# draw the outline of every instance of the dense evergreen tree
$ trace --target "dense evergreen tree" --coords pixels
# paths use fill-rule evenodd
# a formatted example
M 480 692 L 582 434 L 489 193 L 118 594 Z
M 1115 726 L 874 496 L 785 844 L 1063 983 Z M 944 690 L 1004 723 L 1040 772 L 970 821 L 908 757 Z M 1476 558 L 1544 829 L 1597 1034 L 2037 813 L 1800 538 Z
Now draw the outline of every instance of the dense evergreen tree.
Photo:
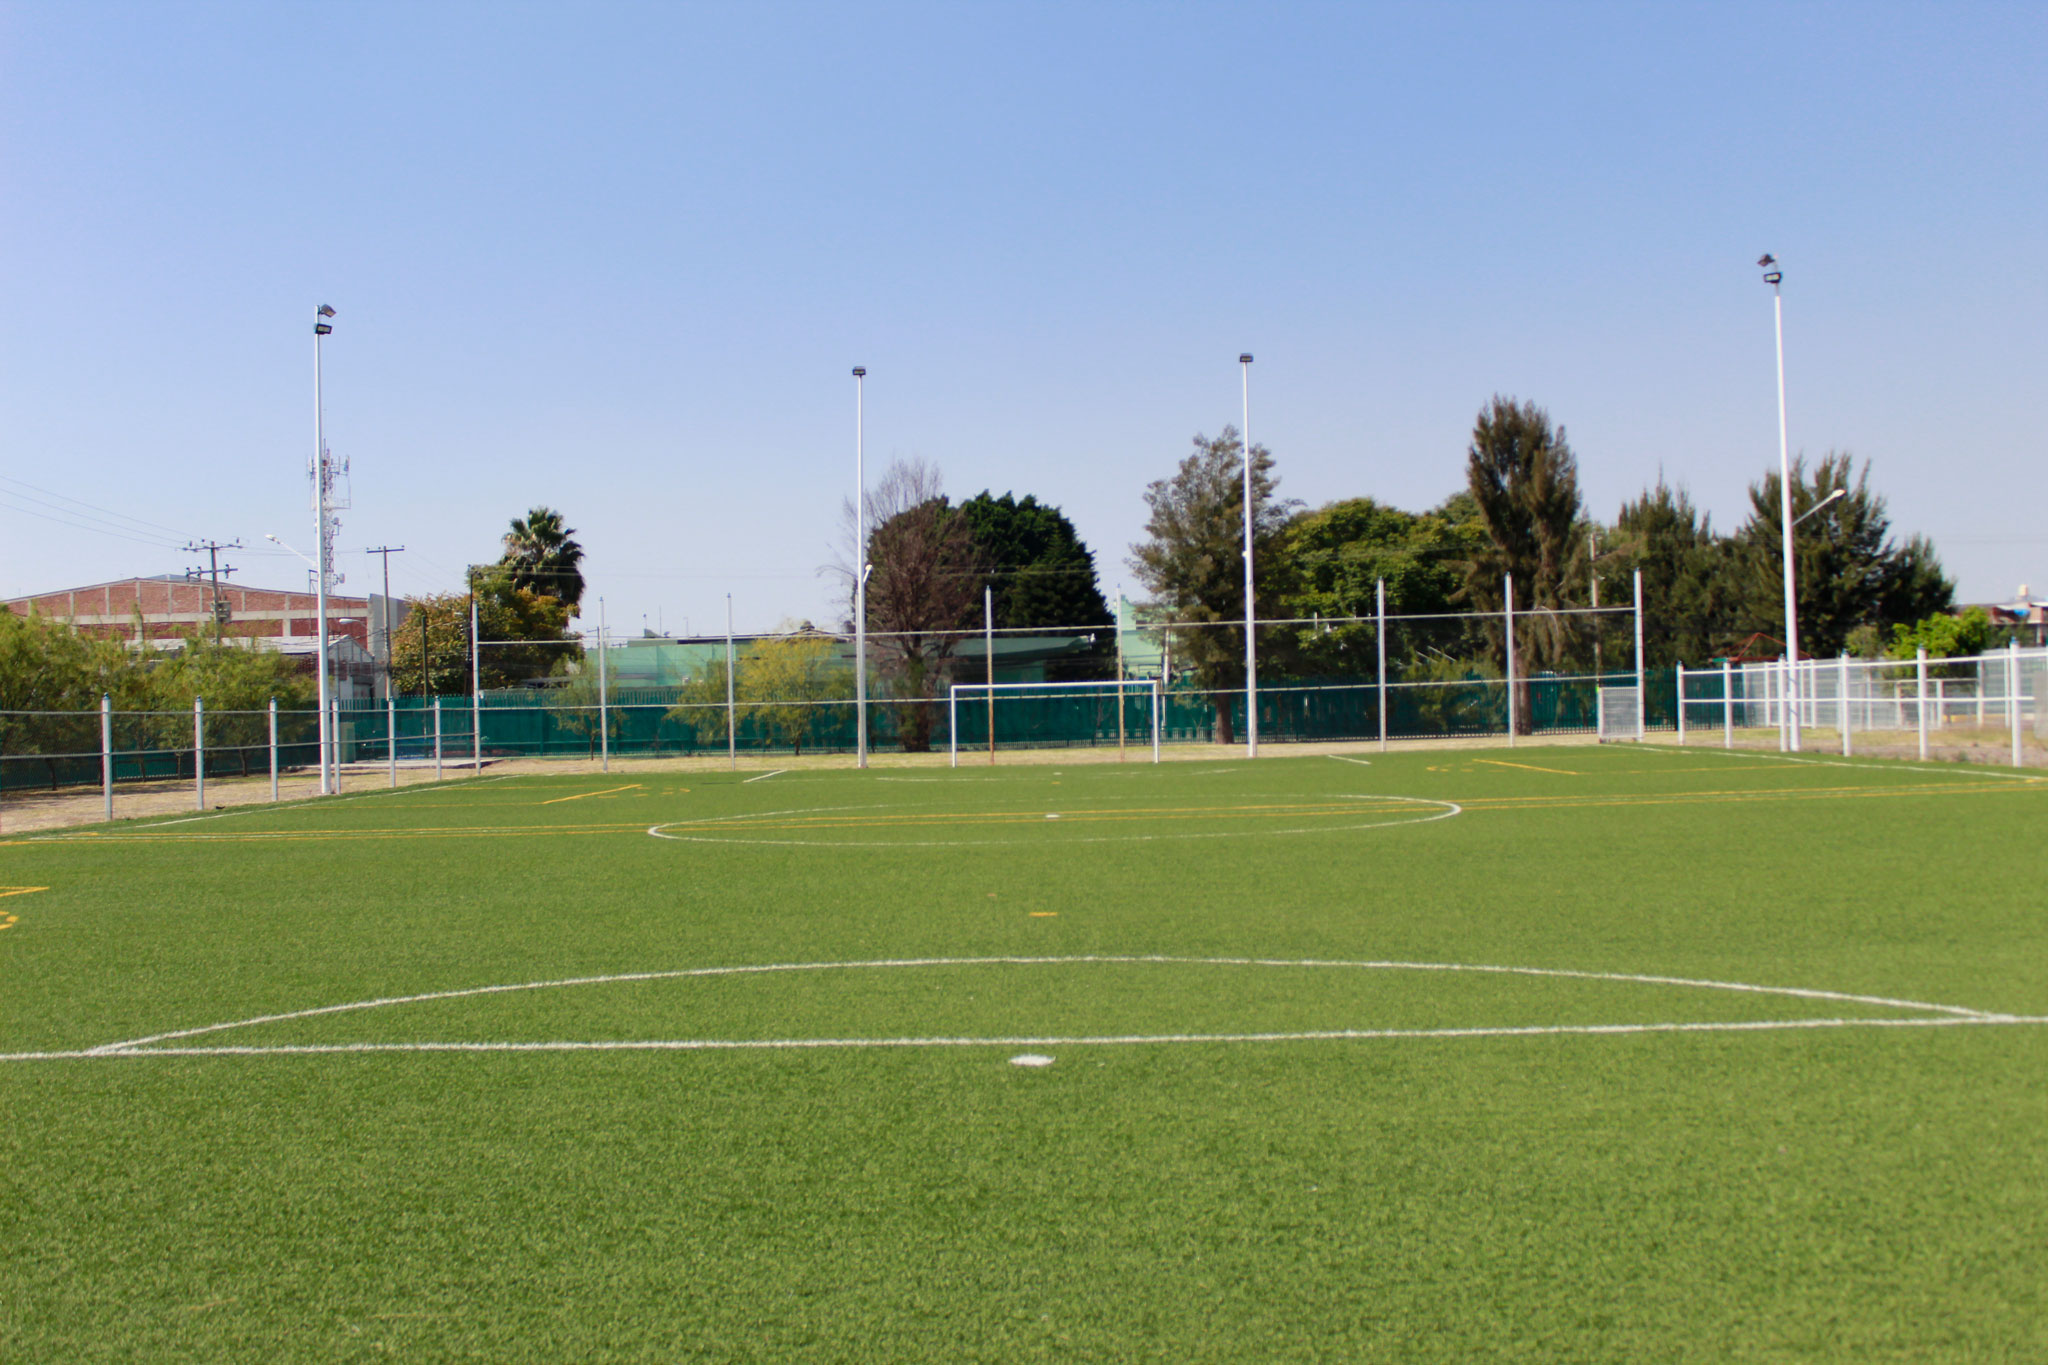
M 983 583 L 993 588 L 996 626 L 1000 629 L 1048 629 L 1100 627 L 1114 620 L 1099 587 L 1093 555 L 1062 511 L 1027 494 L 1021 501 L 1008 492 L 998 498 L 985 491 L 957 508 L 969 527 L 984 574 Z
M 1184 459 L 1173 477 L 1147 486 L 1147 539 L 1133 546 L 1129 564 L 1153 600 L 1147 605 L 1184 627 L 1170 632 L 1174 663 L 1190 668 L 1198 688 L 1215 692 L 1216 741 L 1229 744 L 1234 738 L 1229 689 L 1244 689 L 1243 442 L 1235 427 L 1226 426 L 1214 440 L 1197 434 L 1193 453 Z M 1279 604 L 1280 575 L 1274 572 L 1277 541 L 1295 506 L 1274 498 L 1273 459 L 1264 446 L 1251 448 L 1254 510 L 1253 549 L 1261 618 L 1273 615 Z
M 1894 541 L 1885 500 L 1870 488 L 1867 461 L 1859 473 L 1847 452 L 1830 452 L 1809 471 L 1803 458 L 1793 464 L 1792 511 L 1799 518 L 1841 489 L 1843 496 L 1795 528 L 1795 551 L 1801 651 L 1808 656 L 1827 657 L 1845 649 L 1851 632 L 1867 624 L 1886 634 L 1896 624 L 1910 625 L 1953 606 L 1953 583 L 1943 575 L 1933 547 L 1923 536 Z M 1780 476 L 1774 470 L 1750 488 L 1752 512 L 1733 538 L 1728 572 L 1735 600 L 1734 631 L 1784 639 Z
M 1500 612 L 1505 596 L 1503 576 L 1512 574 L 1515 591 L 1517 674 L 1525 680 L 1532 670 L 1561 667 L 1586 634 L 1574 617 L 1518 614 L 1585 605 L 1587 556 L 1576 462 L 1562 427 L 1553 429 L 1543 408 L 1496 395 L 1477 417 L 1467 459 L 1468 488 L 1486 535 L 1486 544 L 1468 561 L 1463 596 L 1474 609 Z M 1504 658 L 1504 632 L 1497 621 L 1485 629 L 1495 658 Z M 1520 706 L 1519 724 L 1530 724 L 1530 707 Z

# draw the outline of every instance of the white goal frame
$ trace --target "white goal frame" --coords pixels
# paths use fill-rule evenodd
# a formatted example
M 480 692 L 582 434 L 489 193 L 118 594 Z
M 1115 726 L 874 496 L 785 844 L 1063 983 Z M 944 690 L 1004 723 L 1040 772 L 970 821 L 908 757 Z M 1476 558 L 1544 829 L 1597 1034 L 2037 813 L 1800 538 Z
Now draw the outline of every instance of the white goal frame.
M 1137 690 L 1149 694 L 1150 704 L 1146 710 L 1151 730 L 1152 763 L 1161 762 L 1161 736 L 1163 725 L 1161 688 L 1158 678 L 1128 679 L 1069 682 L 954 683 L 949 687 L 948 718 L 950 767 L 959 767 L 958 711 L 961 693 L 987 694 L 992 721 L 996 694 L 1003 692 L 1074 690 L 1092 689 L 1101 693 L 1115 692 L 1120 708 L 1126 691 Z M 991 722 L 990 731 L 992 756 L 994 727 Z

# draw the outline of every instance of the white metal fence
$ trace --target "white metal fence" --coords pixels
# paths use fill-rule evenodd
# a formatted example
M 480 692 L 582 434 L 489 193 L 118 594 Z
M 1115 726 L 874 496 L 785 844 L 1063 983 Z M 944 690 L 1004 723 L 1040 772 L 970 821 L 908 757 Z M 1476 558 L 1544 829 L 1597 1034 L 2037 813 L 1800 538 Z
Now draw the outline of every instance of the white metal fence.
M 2048 738 L 2048 649 L 2023 650 L 2016 644 L 2004 650 L 1960 658 L 1869 661 L 1846 658 L 1800 661 L 1795 676 L 1783 660 L 1678 671 L 1676 679 L 1680 742 L 1754 742 L 1760 732 L 1775 733 L 1782 749 L 1837 748 L 1844 755 L 1855 753 L 1858 737 L 1883 737 L 1888 748 L 1910 742 L 1923 759 L 1941 745 L 1997 743 L 2008 748 L 2012 765 L 2023 766 L 2029 742 Z

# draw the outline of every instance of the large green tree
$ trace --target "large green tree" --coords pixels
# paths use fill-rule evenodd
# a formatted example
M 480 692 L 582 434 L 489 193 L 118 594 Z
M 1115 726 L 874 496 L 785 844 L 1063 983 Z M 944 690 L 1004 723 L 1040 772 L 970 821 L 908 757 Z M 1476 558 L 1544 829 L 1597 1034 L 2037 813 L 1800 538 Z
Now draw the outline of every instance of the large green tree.
M 960 504 L 957 512 L 967 521 L 984 574 L 983 585 L 993 590 L 995 625 L 998 629 L 1074 629 L 1108 626 L 1114 619 L 1098 585 L 1094 556 L 1067 517 L 1058 508 L 1027 494 L 1021 501 L 1008 491 L 999 498 L 986 491 Z
M 1196 686 L 1213 694 L 1216 742 L 1234 742 L 1233 692 L 1244 689 L 1243 487 L 1244 451 L 1240 432 L 1227 425 L 1214 439 L 1196 434 L 1193 453 L 1181 461 L 1175 476 L 1150 483 L 1144 496 L 1149 510 L 1145 540 L 1133 545 L 1129 564 L 1152 598 L 1148 608 L 1177 624 L 1169 632 L 1173 660 L 1190 668 Z M 1264 446 L 1250 449 L 1254 507 L 1253 554 L 1258 600 L 1254 608 L 1261 618 L 1275 614 L 1283 587 L 1276 563 L 1280 535 L 1296 505 L 1276 499 L 1272 456 Z
M 1847 452 L 1829 452 L 1809 470 L 1803 457 L 1792 466 L 1792 514 L 1800 518 L 1840 490 L 1842 496 L 1796 526 L 1794 539 L 1801 653 L 1824 658 L 1844 650 L 1853 631 L 1867 625 L 1886 635 L 1895 624 L 1910 625 L 1953 606 L 1953 583 L 1943 574 L 1932 544 L 1919 535 L 1900 542 L 1893 537 L 1885 500 L 1870 488 L 1867 461 L 1859 472 Z M 1731 558 L 1737 631 L 1784 638 L 1780 475 L 1771 471 L 1750 488 L 1752 512 L 1734 537 Z
M 1295 514 L 1278 535 L 1273 566 L 1281 616 L 1309 623 L 1292 626 L 1291 664 L 1298 672 L 1317 675 L 1354 674 L 1372 670 L 1377 653 L 1373 636 L 1378 584 L 1384 580 L 1390 625 L 1388 647 L 1390 664 L 1423 652 L 1440 653 L 1457 633 L 1442 622 L 1402 621 L 1397 618 L 1449 614 L 1462 582 L 1461 567 L 1482 545 L 1476 526 L 1438 511 L 1416 514 L 1367 498 L 1353 498 Z
M 514 687 L 527 680 L 545 677 L 583 656 L 580 644 L 568 629 L 569 609 L 559 598 L 516 585 L 498 565 L 473 571 L 479 632 L 484 643 L 478 665 L 484 691 Z M 408 613 L 393 633 L 390 668 L 392 685 L 402 694 L 467 695 L 471 685 L 470 593 L 428 594 L 408 601 Z
M 562 513 L 546 506 L 535 506 L 524 518 L 514 518 L 503 540 L 504 552 L 499 564 L 508 577 L 512 587 L 559 599 L 569 610 L 570 617 L 576 616 L 585 585 L 580 567 L 585 551 L 573 537 L 575 528 L 566 527 Z
M 1570 617 L 1546 613 L 1583 604 L 1587 554 L 1576 460 L 1561 426 L 1554 428 L 1541 407 L 1497 395 L 1478 414 L 1467 456 L 1467 485 L 1487 541 L 1468 563 L 1462 597 L 1478 610 L 1499 613 L 1505 601 L 1504 577 L 1512 574 L 1516 609 L 1516 671 L 1524 688 L 1531 670 L 1562 667 L 1585 631 Z M 1486 635 L 1496 658 L 1505 658 L 1504 630 L 1498 620 L 1487 624 Z M 1518 723 L 1525 731 L 1533 719 L 1529 705 L 1518 707 Z
M 1633 599 L 1633 573 L 1639 569 L 1643 577 L 1645 663 L 1652 668 L 1687 663 L 1697 666 L 1726 653 L 1732 643 L 1733 620 L 1725 544 L 1712 530 L 1710 518 L 1694 506 L 1685 490 L 1672 488 L 1661 477 L 1656 485 L 1622 506 L 1614 526 L 1598 535 L 1599 555 L 1593 567 L 1599 578 L 1603 606 L 1627 606 Z M 1603 615 L 1595 624 L 1600 633 L 1603 666 L 1613 668 L 1633 659 L 1633 619 Z
M 867 625 L 896 711 L 899 740 L 907 752 L 922 752 L 930 749 L 938 691 L 949 673 L 955 647 L 979 615 L 983 571 L 970 521 L 945 497 L 940 470 L 925 461 L 895 461 L 868 496 L 866 562 L 873 567 L 866 589 Z

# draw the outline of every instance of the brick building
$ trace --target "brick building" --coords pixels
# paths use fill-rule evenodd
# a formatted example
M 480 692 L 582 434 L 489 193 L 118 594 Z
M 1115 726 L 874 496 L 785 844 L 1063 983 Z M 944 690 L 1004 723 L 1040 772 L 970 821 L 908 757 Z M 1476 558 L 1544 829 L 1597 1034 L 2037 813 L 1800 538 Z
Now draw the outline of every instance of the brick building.
M 130 640 L 140 639 L 173 646 L 192 630 L 213 634 L 215 590 L 210 582 L 167 575 L 121 580 L 9 599 L 5 607 L 19 615 L 37 614 L 68 622 L 81 632 Z M 316 594 L 309 591 L 270 590 L 223 584 L 218 591 L 227 618 L 218 624 L 223 636 L 281 652 L 306 655 L 309 669 L 317 644 L 319 612 Z M 343 697 L 380 694 L 386 643 L 383 616 L 390 611 L 394 625 L 403 620 L 405 605 L 379 597 L 363 598 L 329 594 L 327 612 L 331 651 Z

